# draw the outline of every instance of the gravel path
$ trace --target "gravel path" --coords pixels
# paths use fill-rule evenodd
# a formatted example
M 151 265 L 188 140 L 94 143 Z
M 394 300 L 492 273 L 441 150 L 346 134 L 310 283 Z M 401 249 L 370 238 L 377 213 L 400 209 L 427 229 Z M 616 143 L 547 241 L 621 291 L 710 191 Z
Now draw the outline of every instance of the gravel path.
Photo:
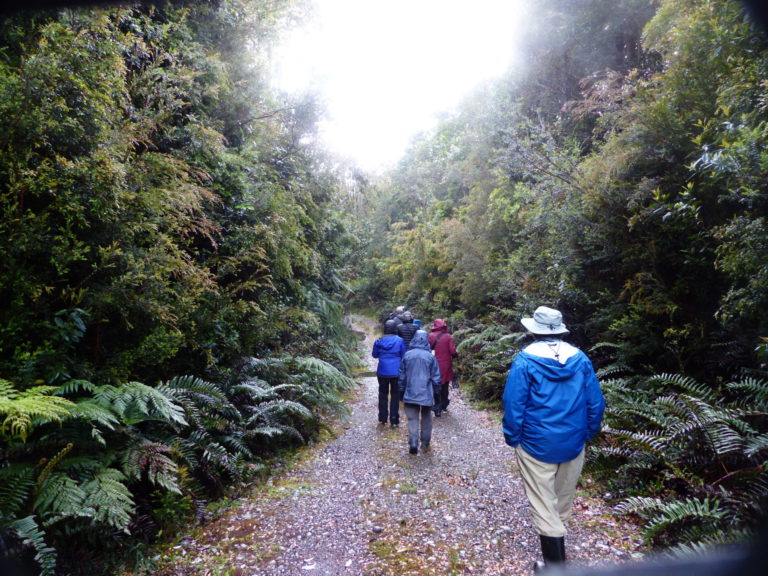
M 496 575 L 530 574 L 533 561 L 539 558 L 539 544 L 530 519 L 527 503 L 511 449 L 504 444 L 498 415 L 473 409 L 462 400 L 460 391 L 452 390 L 450 410 L 434 422 L 431 452 L 408 455 L 404 415 L 399 429 L 377 426 L 377 378 L 362 377 L 350 404 L 351 414 L 338 428 L 338 436 L 308 449 L 292 464 L 240 500 L 222 516 L 167 551 L 159 575 L 287 576 L 292 575 L 448 575 L 471 574 Z M 641 546 L 635 527 L 613 517 L 600 499 L 581 495 L 577 499 L 566 542 L 568 556 L 574 565 L 621 562 L 640 555 Z M 369 357 L 374 335 L 371 321 L 354 316 L 355 328 L 366 334 L 360 345 L 371 370 L 375 370 L 375 360 Z

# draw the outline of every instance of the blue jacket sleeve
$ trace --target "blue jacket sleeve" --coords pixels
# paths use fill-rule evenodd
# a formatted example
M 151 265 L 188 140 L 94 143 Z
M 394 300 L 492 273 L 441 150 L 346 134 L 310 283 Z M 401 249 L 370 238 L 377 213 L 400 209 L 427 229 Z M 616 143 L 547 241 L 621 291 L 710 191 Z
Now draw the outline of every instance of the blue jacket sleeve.
M 374 358 L 378 358 L 380 353 L 379 346 L 379 342 L 377 339 L 374 343 L 372 350 L 372 355 Z
M 512 363 L 508 377 L 506 381 L 503 396 L 503 403 L 504 413 L 502 421 L 502 425 L 505 442 L 515 448 L 520 442 L 521 432 L 525 414 L 525 410 L 529 394 L 529 384 L 524 362 L 517 357 Z
M 587 376 L 586 394 L 587 410 L 587 422 L 586 441 L 592 440 L 601 429 L 601 423 L 605 407 L 605 401 L 593 368 L 591 362 L 587 362 L 589 372 Z

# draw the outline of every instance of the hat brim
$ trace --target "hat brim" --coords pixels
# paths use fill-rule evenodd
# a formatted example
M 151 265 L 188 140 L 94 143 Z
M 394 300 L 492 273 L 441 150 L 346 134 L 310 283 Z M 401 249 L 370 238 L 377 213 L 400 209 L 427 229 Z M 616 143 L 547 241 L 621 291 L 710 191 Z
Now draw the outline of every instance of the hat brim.
M 538 323 L 537 321 L 532 318 L 522 318 L 521 322 L 526 329 L 530 332 L 537 335 L 558 335 L 570 333 L 565 324 L 561 324 L 556 327 L 552 327 Z

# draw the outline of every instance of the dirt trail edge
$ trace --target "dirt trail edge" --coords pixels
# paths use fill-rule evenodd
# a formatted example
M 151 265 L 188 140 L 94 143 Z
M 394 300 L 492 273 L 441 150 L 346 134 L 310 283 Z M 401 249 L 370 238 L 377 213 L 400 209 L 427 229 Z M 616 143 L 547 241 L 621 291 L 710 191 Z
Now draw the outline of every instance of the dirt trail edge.
M 452 390 L 449 412 L 435 419 L 431 452 L 408 455 L 404 415 L 398 429 L 377 426 L 377 378 L 363 376 L 349 406 L 350 414 L 340 426 L 338 437 L 310 448 L 300 461 L 236 502 L 230 510 L 168 550 L 157 573 L 166 576 L 225 575 L 229 576 L 336 575 L 382 576 L 387 575 L 528 575 L 539 554 L 539 543 L 530 521 L 527 503 L 511 449 L 504 444 L 498 415 L 473 409 L 464 402 L 459 391 Z M 635 528 L 613 517 L 600 499 L 579 495 L 566 539 L 569 561 L 581 566 L 607 562 L 622 562 L 640 555 L 641 545 Z M 361 333 L 360 350 L 375 371 L 375 360 L 369 357 L 376 328 L 369 319 L 351 316 L 353 327 Z

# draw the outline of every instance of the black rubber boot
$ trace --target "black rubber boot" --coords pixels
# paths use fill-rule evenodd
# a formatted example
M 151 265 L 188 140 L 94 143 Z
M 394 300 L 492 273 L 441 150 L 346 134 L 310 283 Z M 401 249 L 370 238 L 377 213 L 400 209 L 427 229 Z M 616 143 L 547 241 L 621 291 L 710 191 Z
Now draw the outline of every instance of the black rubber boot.
M 544 567 L 554 564 L 560 564 L 564 563 L 566 559 L 565 554 L 564 537 L 552 537 L 540 535 L 541 547 L 542 551 L 543 561 L 538 561 L 534 563 L 533 569 L 535 573 L 542 571 Z

